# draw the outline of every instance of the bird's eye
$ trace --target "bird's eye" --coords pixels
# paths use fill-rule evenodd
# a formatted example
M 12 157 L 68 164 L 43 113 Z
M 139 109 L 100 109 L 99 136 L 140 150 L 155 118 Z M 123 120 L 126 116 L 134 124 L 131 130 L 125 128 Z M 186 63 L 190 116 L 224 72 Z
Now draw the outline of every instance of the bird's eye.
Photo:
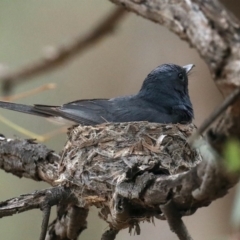
M 183 74 L 181 73 L 178 74 L 179 79 L 183 80 L 184 78 Z

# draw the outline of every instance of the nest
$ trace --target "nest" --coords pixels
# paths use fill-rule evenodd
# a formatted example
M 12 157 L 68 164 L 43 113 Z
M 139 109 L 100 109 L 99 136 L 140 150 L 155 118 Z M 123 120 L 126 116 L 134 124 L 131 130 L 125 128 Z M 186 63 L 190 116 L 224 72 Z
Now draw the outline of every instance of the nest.
M 95 126 L 78 126 L 70 130 L 68 134 L 69 138 L 62 153 L 62 159 L 59 178 L 58 182 L 66 186 L 70 186 L 79 200 L 78 204 L 82 207 L 93 205 L 104 209 L 105 214 L 101 214 L 104 219 L 109 222 L 108 215 L 111 215 L 111 225 L 116 227 L 118 224 L 117 218 L 113 212 L 113 198 L 115 190 L 120 183 L 132 181 L 143 174 L 150 173 L 154 175 L 171 175 L 187 171 L 195 166 L 201 161 L 201 157 L 197 151 L 190 148 L 187 142 L 187 138 L 191 135 L 195 127 L 193 124 L 187 125 L 158 124 L 145 122 L 132 122 L 130 123 L 108 123 Z M 118 228 L 128 227 L 130 220 L 127 224 Z

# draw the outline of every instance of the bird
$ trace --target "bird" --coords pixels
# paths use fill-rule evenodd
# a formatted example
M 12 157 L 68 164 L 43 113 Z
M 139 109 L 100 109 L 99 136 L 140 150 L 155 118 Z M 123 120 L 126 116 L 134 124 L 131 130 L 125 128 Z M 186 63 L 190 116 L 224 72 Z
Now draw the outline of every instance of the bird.
M 35 104 L 34 106 L 15 103 L 0 101 L 0 108 L 2 108 L 43 117 L 50 119 L 69 121 L 74 124 L 91 125 L 95 125 L 107 122 L 127 122 L 144 121 L 167 124 L 178 124 L 176 123 L 184 124 L 191 123 L 194 117 L 194 114 L 192 104 L 190 100 L 188 88 L 188 75 L 194 66 L 194 64 L 190 64 L 183 66 L 184 67 L 174 64 L 162 64 L 151 71 L 145 79 L 138 93 L 134 95 L 122 96 L 109 99 L 88 99 L 78 100 L 63 104 L 62 106 L 56 106 Z

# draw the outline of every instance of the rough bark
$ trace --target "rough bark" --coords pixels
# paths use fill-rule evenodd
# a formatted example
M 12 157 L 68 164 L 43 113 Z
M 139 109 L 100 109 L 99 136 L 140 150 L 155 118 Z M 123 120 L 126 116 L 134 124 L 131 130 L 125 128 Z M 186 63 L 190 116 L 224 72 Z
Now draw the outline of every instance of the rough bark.
M 154 132 L 148 123 L 116 124 L 93 127 L 77 128 L 72 131 L 62 154 L 61 163 L 58 156 L 49 150 L 30 141 L 10 140 L 1 137 L 0 163 L 1 168 L 18 176 L 29 177 L 35 180 L 43 180 L 53 185 L 57 185 L 72 196 L 68 201 L 58 204 L 58 218 L 49 226 L 48 239 L 64 239 L 77 238 L 78 232 L 86 227 L 87 210 L 89 206 L 94 205 L 101 208 L 99 216 L 110 224 L 110 229 L 103 234 L 102 239 L 114 239 L 119 230 L 128 227 L 140 234 L 139 221 L 145 220 L 151 221 L 153 217 L 161 219 L 167 218 L 171 227 L 175 225 L 171 213 L 167 207 L 170 199 L 176 211 L 180 216 L 192 214 L 200 207 L 206 206 L 216 199 L 225 195 L 229 189 L 238 181 L 238 175 L 228 172 L 224 167 L 219 154 L 223 151 L 225 142 L 231 137 L 240 138 L 240 99 L 229 107 L 216 126 L 209 133 L 212 146 L 217 150 L 218 154 L 212 151 L 206 156 L 206 144 L 201 145 L 204 160 L 200 163 L 200 156 L 187 145 L 187 138 L 193 130 L 192 125 L 182 127 L 170 125 L 170 133 L 168 127 L 152 125 Z M 150 20 L 166 26 L 191 45 L 196 48 L 208 66 L 219 89 L 226 96 L 240 87 L 240 57 L 239 45 L 240 35 L 240 22 L 216 0 L 110 0 Z M 0 217 L 37 207 L 46 199 L 38 192 L 29 197 L 11 199 L 0 204 Z M 181 236 L 188 236 L 183 225 L 180 230 L 175 228 L 175 232 Z M 80 219 L 81 223 L 79 229 L 74 226 L 72 219 Z M 84 211 L 83 217 L 77 218 L 80 211 Z M 72 216 L 70 222 L 66 216 Z M 29 159 L 35 159 L 33 164 Z M 37 200 L 31 203 L 35 196 Z M 50 158 L 52 162 L 45 161 Z M 169 146 L 167 141 L 171 142 Z
M 63 150 L 61 160 L 53 153 L 43 146 L 30 141 L 22 140 L 7 140 L 2 137 L 1 141 L 5 144 L 3 149 L 14 148 L 8 151 L 4 150 L 8 157 L 18 157 L 12 161 L 23 166 L 17 175 L 31 178 L 35 180 L 43 179 L 56 187 L 51 190 L 42 191 L 8 200 L 0 204 L 0 218 L 35 208 L 42 208 L 46 205 L 58 204 L 58 217 L 49 225 L 47 239 L 76 239 L 79 233 L 86 228 L 86 219 L 89 207 L 93 205 L 101 209 L 98 216 L 109 223 L 110 229 L 103 234 L 102 239 L 113 239 L 120 230 L 128 227 L 140 235 L 139 222 L 145 220 L 151 222 L 154 217 L 161 219 L 173 219 L 164 215 L 164 206 L 170 199 L 179 217 L 192 214 L 200 207 L 209 205 L 212 201 L 225 195 L 229 189 L 237 182 L 238 176 L 226 171 L 220 160 L 206 150 L 207 146 L 206 142 L 201 143 L 200 150 L 202 154 L 211 154 L 202 156 L 208 161 L 202 161 L 198 151 L 191 149 L 187 142 L 188 138 L 195 129 L 194 125 L 168 125 L 143 122 L 133 122 L 135 123 L 103 124 L 95 127 L 87 126 L 81 126 L 71 129 L 68 140 Z M 189 236 L 184 227 L 175 229 L 178 234 Z M 31 158 L 34 154 L 34 164 L 28 162 L 26 156 Z M 50 155 L 51 163 L 47 162 Z M 76 225 L 75 221 L 83 223 Z M 45 166 L 44 171 L 42 165 L 43 161 Z M 16 141 L 15 146 L 11 141 Z M 7 164 L 1 164 L 2 168 Z M 180 218 L 178 222 L 182 222 Z
M 60 160 L 60 156 L 53 151 L 49 149 L 45 146 L 41 144 L 36 143 L 35 141 L 30 139 L 26 140 L 14 139 L 7 139 L 1 135 L 0 140 L 0 168 L 7 172 L 11 173 L 19 177 L 23 177 L 30 178 L 37 181 L 44 181 L 50 184 L 57 178 L 58 174 L 58 165 Z
M 124 7 L 128 10 L 136 13 L 147 19 L 165 26 L 187 42 L 193 47 L 197 49 L 201 57 L 203 58 L 210 70 L 217 86 L 224 95 L 226 96 L 240 86 L 240 82 L 239 78 L 240 72 L 240 53 L 239 49 L 240 35 L 240 22 L 217 0 L 141 0 L 110 0 L 113 2 Z M 233 106 L 229 108 L 226 114 L 220 120 L 218 126 L 213 130 L 214 134 L 214 140 L 217 140 L 218 150 L 220 150 L 226 139 L 230 136 L 239 138 L 240 134 L 240 99 Z

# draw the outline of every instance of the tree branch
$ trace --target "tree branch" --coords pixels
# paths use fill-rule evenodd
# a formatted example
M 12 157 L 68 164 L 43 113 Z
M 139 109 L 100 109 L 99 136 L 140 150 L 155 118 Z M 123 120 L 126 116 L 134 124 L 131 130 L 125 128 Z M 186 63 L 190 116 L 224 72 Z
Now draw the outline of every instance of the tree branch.
M 179 239 L 180 240 L 193 240 L 188 232 L 186 227 L 181 218 L 181 216 L 175 207 L 173 203 L 172 205 L 171 199 L 169 202 L 165 204 L 160 206 L 161 209 L 167 220 L 171 230 L 175 233 L 176 233 Z
M 23 177 L 30 178 L 36 181 L 44 181 L 52 185 L 54 180 L 58 178 L 58 170 L 59 166 L 60 156 L 53 151 L 48 149 L 46 146 L 37 143 L 33 140 L 27 139 L 29 140 L 9 139 L 2 136 L 0 138 L 0 168 L 7 172 L 9 172 L 19 177 Z
M 139 222 L 145 220 L 150 221 L 154 217 L 160 216 L 164 213 L 170 224 L 178 234 L 180 239 L 184 236 L 190 239 L 179 217 L 192 214 L 200 207 L 209 205 L 212 201 L 225 195 L 232 186 L 237 183 L 239 176 L 227 170 L 223 165 L 221 158 L 208 144 L 201 142 L 199 148 L 204 160 L 200 164 L 201 156 L 186 143 L 194 129 L 193 125 L 164 125 L 136 122 L 135 123 L 105 124 L 92 127 L 79 126 L 69 133 L 69 140 L 64 149 L 61 163 L 55 154 L 50 154 L 54 164 L 41 169 L 25 159 L 26 153 L 20 150 L 17 143 L 8 153 L 0 149 L 0 160 L 2 168 L 19 176 L 26 176 L 36 180 L 41 180 L 71 189 L 75 202 L 69 201 L 62 209 L 70 214 L 69 207 L 77 205 L 81 209 L 88 209 L 88 206 L 94 205 L 101 208 L 100 214 L 101 218 L 108 222 L 110 229 L 103 234 L 102 239 L 114 239 L 119 230 L 126 228 L 135 229 L 138 234 L 140 233 Z M 238 94 L 240 70 L 240 53 L 239 49 L 240 35 L 240 23 L 216 0 L 209 1 L 201 0 L 168 0 L 164 1 L 146 0 L 110 0 L 146 18 L 164 25 L 184 39 L 197 49 L 209 67 L 220 90 L 226 95 L 233 92 Z M 221 118 L 216 128 L 212 130 L 211 144 L 220 154 L 223 150 L 225 142 L 232 136 L 240 137 L 240 102 L 239 98 L 229 108 L 229 102 L 214 115 L 210 122 L 224 110 L 228 107 L 225 113 Z M 14 199 L 0 205 L 0 216 L 6 216 L 16 212 L 21 203 L 21 199 Z M 31 140 L 19 143 L 25 150 L 29 144 L 31 158 L 28 159 L 46 159 L 50 151 L 45 149 L 40 158 L 37 152 L 34 152 Z M 177 226 L 180 223 L 180 229 L 176 229 L 176 224 L 172 222 L 168 206 L 169 200 L 179 214 Z M 19 167 L 12 162 L 5 159 L 7 155 L 19 163 L 27 163 L 28 168 L 20 167 L 20 170 L 14 171 Z M 2 137 L 3 149 L 14 143 Z M 77 237 L 77 230 L 73 226 L 70 237 Z M 64 233 L 68 232 L 67 224 L 62 228 Z M 86 213 L 81 226 L 84 230 Z M 30 205 L 34 207 L 39 207 L 39 201 L 35 204 Z M 54 240 L 54 234 L 50 235 L 50 228 L 47 233 Z M 57 225 L 61 223 L 56 220 Z M 49 165 L 46 161 L 44 165 Z
M 240 53 L 239 49 L 240 35 L 240 22 L 217 0 L 206 1 L 204 0 L 185 0 L 181 1 L 175 0 L 158 1 L 152 0 L 145 0 L 141 1 L 131 0 L 109 0 L 112 2 L 122 6 L 128 10 L 134 12 L 143 17 L 165 26 L 170 30 L 177 34 L 181 38 L 185 40 L 193 47 L 197 49 L 209 68 L 215 80 L 216 84 L 222 93 L 227 96 L 240 86 Z M 216 136 L 240 136 L 240 115 L 239 113 L 240 99 L 230 108 L 220 121 L 221 123 L 213 131 Z M 218 142 L 218 149 L 222 148 L 226 139 Z
M 140 233 L 138 222 L 144 220 L 151 221 L 151 217 L 158 217 L 162 210 L 158 207 L 168 203 L 170 198 L 180 216 L 193 214 L 200 207 L 208 205 L 214 200 L 225 195 L 229 189 L 238 181 L 238 175 L 228 172 L 217 155 L 208 150 L 209 146 L 205 142 L 198 146 L 205 160 L 199 164 L 201 156 L 186 143 L 194 128 L 194 125 L 169 125 L 140 122 L 126 123 L 104 124 L 92 127 L 88 126 L 80 126 L 69 132 L 69 139 L 63 151 L 61 163 L 58 158 L 53 158 L 51 162 L 57 169 L 45 167 L 39 178 L 60 187 L 64 186 L 72 194 L 64 194 L 68 196 L 72 195 L 61 209 L 66 209 L 69 215 L 65 220 L 57 219 L 48 227 L 48 236 L 56 236 L 52 233 L 61 225 L 62 232 L 68 236 L 76 237 L 86 226 L 87 211 L 82 220 L 82 225 L 76 228 L 73 218 L 80 216 L 69 208 L 76 205 L 82 209 L 88 209 L 89 206 L 94 205 L 101 208 L 100 216 L 109 223 L 111 231 L 104 232 L 103 239 L 114 239 L 119 230 L 126 228 L 135 229 L 138 234 Z M 38 193 L 9 200 L 0 204 L 0 217 L 11 215 L 15 213 L 39 207 L 46 201 L 45 191 Z M 32 150 L 34 145 L 39 145 L 36 149 L 45 149 L 47 148 L 29 141 L 20 141 L 15 144 L 15 140 L 7 141 L 4 137 L 1 141 L 6 145 L 1 149 L 8 148 L 8 144 L 14 143 L 10 151 L 12 155 L 17 156 L 19 164 L 23 162 L 28 163 L 24 149 L 28 149 L 28 155 L 32 158 Z M 39 172 L 38 159 L 45 161 L 45 155 L 36 151 L 34 155 L 36 165 L 29 164 L 24 171 L 23 176 L 35 176 Z M 181 227 L 179 234 L 186 234 Z M 49 149 L 44 152 L 49 155 Z M 28 201 L 32 204 L 22 204 Z M 50 164 L 47 160 L 44 165 Z M 32 171 L 32 167 L 37 170 Z M 43 177 L 49 175 L 53 177 Z M 166 215 L 167 220 L 170 217 Z
M 44 202 L 44 201 L 46 197 L 46 192 L 49 190 L 47 189 L 44 190 L 36 191 L 33 193 L 28 194 L 24 194 L 16 198 L 14 198 L 1 202 L 0 203 L 0 218 L 13 215 L 19 213 L 27 211 L 33 209 L 40 208 L 41 203 Z
M 88 215 L 88 208 L 81 208 L 70 205 L 76 203 L 75 199 L 71 193 L 71 190 L 60 187 L 55 187 L 55 188 L 36 191 L 34 193 L 21 195 L 20 197 L 10 199 L 6 201 L 0 202 L 0 218 L 27 211 L 32 209 L 41 208 L 45 202 L 49 204 L 48 213 L 50 216 L 50 210 L 52 205 L 56 205 L 58 201 L 59 203 L 57 210 L 57 217 L 49 226 L 47 230 L 48 238 L 46 239 L 64 240 L 77 239 L 78 235 L 87 227 L 87 223 L 86 219 Z M 45 231 L 41 233 L 40 239 L 45 239 Z M 45 229 L 47 223 L 43 222 L 43 226 Z M 55 199 L 50 198 L 52 194 Z M 53 201 L 51 204 L 48 200 Z
M 7 93 L 13 87 L 11 86 L 21 83 L 38 74 L 46 73 L 47 71 L 52 70 L 62 64 L 70 60 L 75 56 L 83 52 L 97 43 L 104 38 L 107 34 L 112 33 L 121 19 L 125 16 L 127 12 L 121 8 L 117 8 L 104 19 L 90 32 L 84 36 L 80 35 L 76 37 L 70 41 L 65 45 L 61 45 L 53 48 L 41 59 L 40 59 L 21 67 L 17 70 L 5 73 L 5 72 L 0 75 L 0 79 L 3 83 L 3 88 Z
M 213 73 L 215 73 L 221 69 L 226 57 L 228 57 L 230 44 L 234 41 L 239 40 L 240 36 L 236 31 L 239 27 L 239 21 L 230 14 L 218 0 L 207 1 L 203 0 L 182 0 L 184 1 L 172 0 L 161 1 L 149 0 L 138 1 L 132 0 L 110 0 L 110 1 L 122 6 L 129 10 L 138 14 L 147 19 L 158 23 L 165 26 L 181 38 L 187 41 L 198 50 L 200 55 L 202 56 Z
M 114 240 L 116 236 L 118 233 L 118 231 L 114 229 L 108 229 L 110 230 L 106 230 L 103 234 L 101 238 L 101 240 Z
M 198 155 L 187 146 L 187 139 L 193 130 L 193 125 L 165 125 L 140 122 L 133 123 L 108 124 L 91 127 L 80 126 L 71 132 L 63 154 L 61 163 L 59 162 L 60 158 L 43 145 L 26 140 L 8 140 L 4 138 L 0 142 L 1 145 L 0 150 L 1 167 L 6 171 L 11 171 L 18 176 L 22 176 L 29 177 L 35 180 L 43 180 L 53 185 L 71 184 L 76 195 L 86 196 L 87 199 L 94 204 L 105 201 L 103 195 L 108 193 L 108 184 L 116 187 L 116 192 L 122 196 L 129 199 L 134 199 L 140 196 L 146 206 L 159 205 L 167 203 L 170 195 L 173 202 L 182 212 L 187 209 L 192 211 L 211 202 L 217 198 L 226 194 L 228 190 L 237 182 L 238 177 L 225 169 L 222 162 L 207 143 L 203 141 L 198 144 L 199 151 L 205 160 L 198 164 L 200 160 Z M 174 163 L 168 167 L 164 163 L 169 157 L 168 151 L 173 152 L 171 158 L 175 158 Z M 137 161 L 127 160 L 126 156 L 133 154 L 141 154 Z M 125 142 L 128 148 L 123 148 L 123 139 L 129 139 L 125 141 L 131 141 L 130 134 L 134 137 L 134 142 L 129 143 Z M 151 157 L 152 161 L 146 162 L 143 152 L 138 150 L 143 148 L 147 157 L 151 152 Z M 160 170 L 155 173 L 150 169 L 155 169 L 157 165 Z M 193 170 L 181 173 L 182 169 L 188 168 Z M 158 143 L 158 139 L 163 135 L 165 140 Z M 88 149 L 87 155 L 82 153 L 86 146 Z M 175 142 L 173 146 L 168 149 L 169 142 Z M 101 179 L 101 187 L 95 182 Z M 166 146 L 161 152 L 156 149 Z M 81 164 L 79 167 L 79 153 L 81 156 Z M 88 196 L 90 190 L 93 194 L 92 197 Z M 116 153 L 113 161 L 112 152 Z M 166 175 L 167 171 L 174 175 Z M 112 148 L 106 151 L 107 146 Z M 124 154 L 124 158 L 120 159 L 122 154 Z M 3 159 L 8 159 L 7 164 Z M 118 147 L 118 141 L 122 142 Z M 141 148 L 139 141 L 143 144 Z M 125 178 L 130 180 L 124 182 Z M 133 151 L 131 146 L 135 146 Z M 105 149 L 104 154 L 101 149 Z M 202 186 L 207 183 L 207 187 Z M 157 145 L 154 146 L 155 140 Z M 139 133 L 136 138 L 137 131 Z M 85 158 L 89 159 L 85 162 Z M 87 169 L 91 169 L 90 173 Z M 159 176 L 159 171 L 162 172 Z M 77 194 L 78 191 L 82 192 Z
M 191 137 L 189 138 L 188 143 L 191 145 L 193 145 L 194 141 L 200 137 L 206 130 L 209 126 L 210 127 L 213 122 L 227 110 L 227 108 L 231 106 L 239 97 L 240 93 L 240 89 L 238 88 L 237 88 L 228 96 L 226 98 L 222 104 L 213 112 L 212 113 L 200 126 L 196 131 L 197 132 L 193 133 Z

